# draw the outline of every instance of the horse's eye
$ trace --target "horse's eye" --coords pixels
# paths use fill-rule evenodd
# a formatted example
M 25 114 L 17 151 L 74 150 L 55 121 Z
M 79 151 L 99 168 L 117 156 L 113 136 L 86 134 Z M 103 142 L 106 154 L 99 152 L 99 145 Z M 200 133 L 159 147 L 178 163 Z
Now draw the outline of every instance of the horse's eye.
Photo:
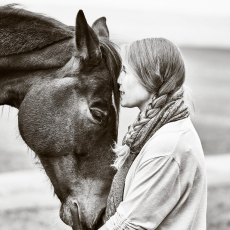
M 93 117 L 97 122 L 102 123 L 105 119 L 106 115 L 107 117 L 107 112 L 105 112 L 95 108 L 91 108 L 90 111 Z

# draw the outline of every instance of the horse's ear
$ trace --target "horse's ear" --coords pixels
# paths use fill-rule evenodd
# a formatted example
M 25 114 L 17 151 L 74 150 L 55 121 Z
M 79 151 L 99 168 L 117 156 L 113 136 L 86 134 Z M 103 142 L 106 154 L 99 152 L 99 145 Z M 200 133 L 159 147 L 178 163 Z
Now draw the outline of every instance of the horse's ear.
M 80 10 L 77 15 L 76 22 L 75 36 L 76 38 L 76 45 L 77 51 L 76 56 L 81 57 L 85 60 L 91 60 L 91 61 L 95 60 L 96 61 L 100 56 L 101 58 L 101 53 L 99 45 L 99 41 L 97 36 L 94 31 L 87 23 L 86 19 L 82 10 Z
M 106 18 L 104 17 L 102 17 L 98 19 L 93 23 L 92 27 L 96 34 L 100 37 L 104 37 L 109 38 L 109 32 L 106 22 Z

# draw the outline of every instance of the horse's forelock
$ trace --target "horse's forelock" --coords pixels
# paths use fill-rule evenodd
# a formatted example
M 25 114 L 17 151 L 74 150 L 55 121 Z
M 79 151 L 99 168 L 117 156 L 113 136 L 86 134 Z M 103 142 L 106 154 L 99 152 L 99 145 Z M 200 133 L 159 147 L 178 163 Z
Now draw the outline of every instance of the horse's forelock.
M 120 97 L 119 88 L 117 82 L 121 69 L 122 64 L 121 57 L 118 51 L 119 47 L 115 44 L 107 39 L 103 38 L 100 38 L 100 44 L 102 48 L 102 52 L 104 57 L 105 55 L 105 60 L 110 73 L 111 79 L 111 83 L 114 95 L 114 99 L 117 112 L 118 113 L 119 113 L 120 103 Z

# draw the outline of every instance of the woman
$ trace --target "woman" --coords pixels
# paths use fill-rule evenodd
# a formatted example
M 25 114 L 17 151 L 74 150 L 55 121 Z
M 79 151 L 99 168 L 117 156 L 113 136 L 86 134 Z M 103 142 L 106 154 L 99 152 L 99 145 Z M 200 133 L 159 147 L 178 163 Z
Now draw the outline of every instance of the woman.
M 138 107 L 140 112 L 136 120 L 130 127 L 123 141 L 123 146 L 115 148 L 117 158 L 114 165 L 118 170 L 113 181 L 108 201 L 105 218 L 106 223 L 100 230 L 136 229 L 193 230 L 206 230 L 206 203 L 207 197 L 205 164 L 203 150 L 198 136 L 191 122 L 188 109 L 184 102 L 183 85 L 185 78 L 185 71 L 184 62 L 179 50 L 172 42 L 162 38 L 150 38 L 134 42 L 123 48 L 123 72 L 118 79 L 121 95 L 121 106 L 130 108 Z

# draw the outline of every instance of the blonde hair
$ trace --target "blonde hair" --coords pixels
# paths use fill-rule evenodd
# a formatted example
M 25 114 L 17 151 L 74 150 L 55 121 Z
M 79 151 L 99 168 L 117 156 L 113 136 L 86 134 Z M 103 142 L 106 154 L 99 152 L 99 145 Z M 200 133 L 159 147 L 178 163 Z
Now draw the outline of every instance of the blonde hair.
M 138 116 L 138 117 L 130 127 L 124 139 L 126 144 L 122 146 L 115 145 L 114 152 L 116 153 L 117 157 L 113 165 L 117 169 L 123 165 L 130 153 L 130 148 L 136 137 L 143 126 L 160 111 L 161 107 L 166 104 L 169 99 L 173 97 L 177 97 L 183 95 L 184 90 L 183 85 L 185 78 L 185 67 L 183 58 L 177 46 L 167 39 L 161 38 L 146 38 L 148 39 L 139 40 L 127 45 L 123 46 L 121 51 L 122 61 L 128 65 L 133 74 L 139 79 L 141 84 L 145 87 L 147 91 L 154 94 L 155 96 L 152 101 L 147 107 L 143 117 Z

